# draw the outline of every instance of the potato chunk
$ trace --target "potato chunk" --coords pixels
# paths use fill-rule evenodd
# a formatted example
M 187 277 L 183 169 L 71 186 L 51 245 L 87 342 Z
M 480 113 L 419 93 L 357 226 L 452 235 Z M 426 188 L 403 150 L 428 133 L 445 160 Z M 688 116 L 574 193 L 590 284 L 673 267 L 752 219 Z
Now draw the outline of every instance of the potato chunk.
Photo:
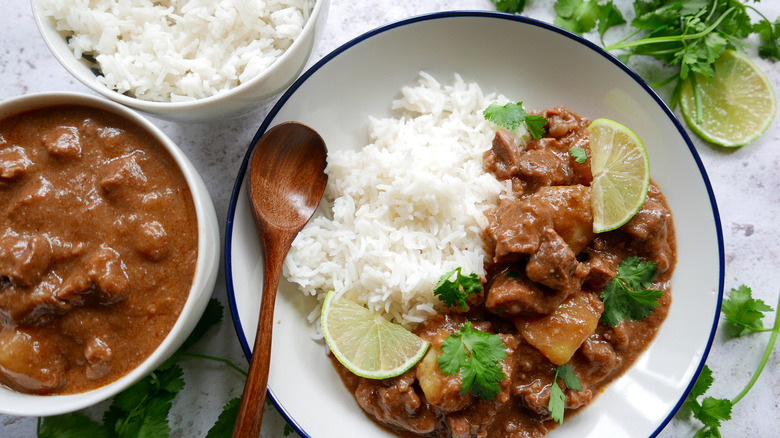
M 65 360 L 57 350 L 36 340 L 30 334 L 18 329 L 6 329 L 0 332 L 0 381 L 12 388 L 26 393 L 41 393 L 50 392 L 58 388 L 62 385 L 66 365 Z
M 532 345 L 549 359 L 554 365 L 561 365 L 568 362 L 580 346 L 590 335 L 594 333 L 603 309 L 603 302 L 592 293 L 582 292 L 573 295 L 568 298 L 550 314 L 535 319 L 519 318 L 514 321 L 518 330 L 527 342 Z

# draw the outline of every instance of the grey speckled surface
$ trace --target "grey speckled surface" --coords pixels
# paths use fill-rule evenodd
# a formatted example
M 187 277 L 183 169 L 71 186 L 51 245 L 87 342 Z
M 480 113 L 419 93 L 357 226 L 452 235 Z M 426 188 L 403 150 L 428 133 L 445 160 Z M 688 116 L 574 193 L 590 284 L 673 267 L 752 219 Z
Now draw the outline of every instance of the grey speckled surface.
M 720 210 L 726 250 L 725 290 L 744 283 L 752 287 L 755 295 L 774 306 L 780 286 L 780 274 L 777 269 L 780 256 L 780 233 L 777 226 L 780 215 L 780 122 L 776 122 L 755 144 L 732 151 L 714 148 L 692 137 L 711 180 Z M 248 143 L 272 104 L 241 118 L 194 125 L 183 125 L 152 119 L 184 150 L 201 173 L 212 195 L 223 232 L 233 183 Z M 19 0 L 5 3 L 3 22 L 0 26 L 0 99 L 39 91 L 68 90 L 90 93 L 88 89 L 70 77 L 49 52 L 39 35 L 28 2 Z M 310 62 L 314 62 L 335 48 L 364 32 L 389 22 L 415 15 L 436 11 L 462 9 L 494 9 L 490 0 L 395 0 L 391 2 L 371 0 L 333 0 L 324 34 Z M 187 387 L 175 402 L 170 419 L 174 437 L 202 437 L 215 420 L 226 400 L 241 394 L 243 379 L 221 366 L 191 361 L 185 363 Z M 734 417 L 722 430 L 724 436 L 772 437 L 780 435 L 780 352 L 776 351 L 756 386 L 735 408 Z M 727 340 L 719 331 L 707 362 L 714 372 L 717 384 L 711 391 L 715 397 L 735 397 L 753 373 L 769 337 L 760 335 L 738 340 Z M 199 345 L 200 351 L 229 358 L 238 363 L 246 363 L 227 314 L 226 320 Z M 0 437 L 35 437 L 36 419 L 0 416 Z M 552 19 L 552 2 L 530 0 L 525 15 L 548 21 Z M 283 420 L 273 411 L 267 415 L 264 436 L 273 437 L 282 436 Z M 685 423 L 675 420 L 661 433 L 662 437 L 691 436 L 692 429 Z M 776 87 L 780 90 L 780 65 L 756 59 Z M 773 20 L 780 14 L 780 2 L 766 1 L 755 6 Z M 213 295 L 226 304 L 225 272 L 221 272 Z M 616 4 L 630 17 L 631 1 L 615 0 Z M 647 66 L 634 65 L 640 72 Z

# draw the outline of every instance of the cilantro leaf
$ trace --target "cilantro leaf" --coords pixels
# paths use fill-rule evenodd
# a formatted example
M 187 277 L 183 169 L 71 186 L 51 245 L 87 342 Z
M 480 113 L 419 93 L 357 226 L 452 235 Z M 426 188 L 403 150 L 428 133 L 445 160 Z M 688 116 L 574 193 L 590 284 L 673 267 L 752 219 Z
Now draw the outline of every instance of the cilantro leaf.
M 226 403 L 215 424 L 209 431 L 206 436 L 206 438 L 227 438 L 231 437 L 233 432 L 240 405 L 241 398 L 234 398 Z
M 554 24 L 567 30 L 581 35 L 596 28 L 602 38 L 608 29 L 626 22 L 618 8 L 614 4 L 612 0 L 610 0 L 604 4 L 599 4 L 597 0 L 558 0 L 553 7 L 556 14 Z
M 565 405 L 565 394 L 562 388 L 558 384 L 558 378 L 562 379 L 567 388 L 579 391 L 582 390 L 581 380 L 574 374 L 570 364 L 563 364 L 556 368 L 551 388 L 550 400 L 548 404 L 548 410 L 550 411 L 552 419 L 562 425 L 564 419 Z
M 472 328 L 471 322 L 467 322 L 458 332 L 451 335 L 444 340 L 441 347 L 442 354 L 437 358 L 440 370 L 446 375 L 453 375 L 461 372 L 462 378 L 460 395 L 470 394 L 488 401 L 493 399 L 500 391 L 500 382 L 506 378 L 500 363 L 506 358 L 506 346 L 503 342 L 500 335 L 481 332 Z
M 107 436 L 109 432 L 85 415 L 80 413 L 71 413 L 61 415 L 39 418 L 37 438 L 73 438 L 92 437 Z
M 544 127 L 548 121 L 545 117 L 536 115 L 530 115 L 524 110 L 522 102 L 510 103 L 504 105 L 492 104 L 486 108 L 483 112 L 485 119 L 505 128 L 511 131 L 524 124 L 533 138 L 538 139 L 544 135 L 545 131 Z
M 704 426 L 695 436 L 701 437 L 710 436 L 720 436 L 718 429 L 721 425 L 721 421 L 728 421 L 731 417 L 731 412 L 734 403 L 726 399 L 717 399 L 713 397 L 704 397 L 700 403 L 697 399 L 705 394 L 712 384 L 714 379 L 710 368 L 705 365 L 700 375 L 686 399 L 679 415 L 687 417 L 692 416 L 702 422 Z
M 584 148 L 578 147 L 571 147 L 569 150 L 570 155 L 572 156 L 577 163 L 582 164 L 586 162 L 587 160 L 587 153 Z
M 525 123 L 527 128 L 531 134 L 534 139 L 540 139 L 546 132 L 544 127 L 547 123 L 547 119 L 545 117 L 537 115 L 528 115 L 525 119 Z
M 514 13 L 518 14 L 522 12 L 526 5 L 526 0 L 492 0 L 497 10 L 501 12 Z
M 618 267 L 618 276 L 625 281 L 630 288 L 634 290 L 651 287 L 657 276 L 657 265 L 651 261 L 643 260 L 637 256 L 632 256 L 625 259 Z
M 647 289 L 655 279 L 657 265 L 649 261 L 643 261 L 636 257 L 629 257 L 619 264 L 617 276 L 604 289 L 601 294 L 604 305 L 604 310 L 601 319 L 604 324 L 611 327 L 615 327 L 623 320 L 637 321 L 646 318 L 657 307 L 659 299 L 664 295 L 661 290 Z
M 548 406 L 552 419 L 559 424 L 563 423 L 565 408 L 565 395 L 563 391 L 559 386 L 555 380 L 551 387 L 550 400 Z
M 700 408 L 694 411 L 695 416 L 706 426 L 713 428 L 719 428 L 721 424 L 721 421 L 726 421 L 731 419 L 732 404 L 730 400 L 724 399 L 717 399 L 713 397 L 707 397 L 702 400 Z
M 726 318 L 727 324 L 725 327 L 727 333 L 734 337 L 739 337 L 748 333 L 764 330 L 762 320 L 766 311 L 774 310 L 762 300 L 753 298 L 751 289 L 743 284 L 739 288 L 731 290 L 727 299 L 723 301 L 722 307 L 722 311 Z
M 467 276 L 461 274 L 461 267 L 443 274 L 434 288 L 433 294 L 441 301 L 449 307 L 460 305 L 461 309 L 466 310 L 466 298 L 470 295 L 479 293 L 482 289 L 481 283 L 477 274 L 473 273 Z M 450 280 L 454 273 L 456 279 Z
M 780 16 L 773 23 L 766 19 L 761 20 L 754 25 L 753 29 L 759 36 L 761 42 L 758 51 L 760 57 L 776 62 L 780 60 Z
M 557 378 L 561 378 L 564 382 L 567 388 L 579 391 L 582 390 L 581 382 L 577 376 L 574 373 L 570 365 L 568 364 L 564 364 L 557 367 L 556 372 Z
M 283 430 L 283 434 L 284 436 L 288 436 L 295 432 L 291 425 L 289 423 L 285 423 Z
M 554 6 L 554 10 L 556 14 L 554 24 L 565 29 L 578 34 L 582 34 L 591 30 L 595 27 L 598 21 L 598 6 L 596 0 L 557 0 Z

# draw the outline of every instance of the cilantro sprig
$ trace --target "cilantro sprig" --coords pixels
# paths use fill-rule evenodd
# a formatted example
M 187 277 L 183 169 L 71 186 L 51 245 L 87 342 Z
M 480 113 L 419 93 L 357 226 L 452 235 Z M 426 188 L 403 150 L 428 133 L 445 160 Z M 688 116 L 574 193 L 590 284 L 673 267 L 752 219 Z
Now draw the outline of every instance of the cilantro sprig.
M 433 294 L 441 301 L 449 307 L 453 307 L 459 305 L 464 311 L 466 308 L 466 298 L 470 295 L 479 293 L 483 288 L 476 272 L 466 276 L 461 273 L 463 268 L 459 267 L 442 275 L 434 288 Z M 450 280 L 454 274 L 455 276 L 454 280 Z
M 558 378 L 562 379 L 567 388 L 578 391 L 582 390 L 581 380 L 574 374 L 570 364 L 563 364 L 556 368 L 551 389 L 550 400 L 548 404 L 548 410 L 550 411 L 552 419 L 562 425 L 564 419 L 565 405 L 565 394 L 562 388 L 558 384 Z
M 114 397 L 109 407 L 104 413 L 101 424 L 81 413 L 72 413 L 38 419 L 38 438 L 90 437 L 94 436 L 126 438 L 143 437 L 167 437 L 172 432 L 167 418 L 174 399 L 185 387 L 182 368 L 177 362 L 184 357 L 193 357 L 225 363 L 246 377 L 246 372 L 236 365 L 226 359 L 186 352 L 189 348 L 199 341 L 208 330 L 222 320 L 224 308 L 218 300 L 211 298 L 200 320 L 193 331 L 178 350 L 166 361 L 146 377 Z M 206 438 L 231 437 L 241 399 L 235 398 L 227 403 Z
M 544 135 L 545 131 L 544 127 L 548 120 L 542 116 L 528 114 L 523 107 L 523 102 L 509 103 L 505 105 L 492 104 L 486 108 L 483 112 L 485 119 L 505 128 L 509 130 L 513 130 L 524 124 L 534 139 L 539 139 Z
M 627 258 L 619 264 L 617 275 L 604 289 L 601 294 L 604 305 L 604 311 L 601 317 L 602 322 L 607 326 L 614 327 L 624 320 L 638 321 L 650 315 L 657 306 L 660 298 L 663 294 L 661 290 L 650 289 L 657 275 L 657 265 L 651 261 L 643 260 L 636 256 L 632 256 Z
M 442 353 L 437 359 L 440 370 L 446 375 L 454 375 L 460 372 L 462 377 L 460 395 L 470 394 L 488 401 L 493 399 L 500 391 L 500 382 L 506 378 L 500 363 L 506 358 L 506 346 L 502 340 L 500 335 L 481 332 L 473 328 L 471 322 L 467 322 L 458 331 L 445 339 L 441 347 Z
M 631 57 L 644 56 L 658 59 L 674 72 L 666 78 L 652 84 L 655 88 L 673 83 L 673 90 L 668 102 L 673 109 L 679 101 L 680 90 L 684 82 L 690 82 L 694 91 L 697 120 L 702 118 L 701 102 L 694 72 L 710 79 L 714 74 L 714 64 L 724 51 L 731 49 L 745 52 L 748 46 L 746 42 L 751 35 L 758 35 L 758 53 L 760 57 L 773 61 L 780 61 L 780 17 L 772 21 L 745 0 L 646 0 L 634 2 L 634 17 L 629 24 L 631 31 L 624 37 L 610 44 L 603 43 L 608 29 L 628 23 L 612 0 L 557 0 L 554 5 L 555 19 L 554 24 L 578 34 L 583 34 L 597 29 L 605 50 L 618 53 L 621 60 L 627 63 Z M 492 0 L 498 10 L 521 14 L 526 2 L 509 2 L 505 0 Z
M 732 399 L 717 398 L 705 395 L 714 382 L 713 374 L 710 368 L 705 365 L 678 415 L 688 419 L 694 418 L 702 423 L 702 427 L 696 432 L 695 437 L 721 437 L 720 428 L 723 422 L 731 419 L 734 406 L 745 397 L 755 384 L 769 360 L 780 330 L 780 311 L 776 311 L 774 323 L 772 329 L 764 329 L 762 320 L 765 312 L 774 310 L 761 300 L 753 299 L 752 290 L 743 285 L 730 291 L 729 296 L 723 303 L 722 312 L 726 320 L 725 328 L 728 333 L 735 337 L 753 333 L 771 332 L 770 338 L 756 371 L 741 392 Z M 780 296 L 779 294 L 777 308 L 780 309 Z
M 581 147 L 575 147 L 570 147 L 569 152 L 571 156 L 572 156 L 577 163 L 582 164 L 587 161 L 587 153 L 585 149 Z

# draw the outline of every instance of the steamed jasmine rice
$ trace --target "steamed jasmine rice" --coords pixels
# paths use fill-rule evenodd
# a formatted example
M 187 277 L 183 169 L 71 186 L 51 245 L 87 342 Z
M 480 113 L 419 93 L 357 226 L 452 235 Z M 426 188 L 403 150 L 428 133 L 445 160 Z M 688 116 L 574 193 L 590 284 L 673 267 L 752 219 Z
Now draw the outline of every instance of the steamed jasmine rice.
M 310 15 L 315 0 L 103 0 L 43 0 L 41 10 L 55 22 L 57 30 L 68 36 L 68 44 L 77 58 L 87 55 L 95 59 L 101 73 L 97 80 L 110 88 L 140 99 L 156 101 L 182 101 L 208 97 L 237 86 L 263 73 L 299 36 Z
M 428 74 L 421 73 L 417 84 L 402 89 L 400 98 L 391 103 L 395 115 L 390 118 L 369 118 L 369 144 L 359 151 L 334 151 L 329 154 L 327 171 L 329 180 L 321 210 L 325 213 L 315 217 L 295 240 L 284 266 L 284 275 L 306 294 L 317 296 L 321 303 L 329 289 L 343 294 L 394 321 L 410 327 L 432 315 L 439 304 L 432 291 L 441 275 L 460 266 L 464 274 L 475 273 L 484 279 L 484 261 L 486 254 L 481 236 L 486 220 L 482 212 L 496 202 L 504 187 L 493 175 L 483 171 L 482 156 L 491 146 L 495 131 L 481 113 L 491 103 L 507 103 L 503 96 L 485 95 L 476 83 L 466 83 L 457 75 L 451 85 L 443 85 Z

